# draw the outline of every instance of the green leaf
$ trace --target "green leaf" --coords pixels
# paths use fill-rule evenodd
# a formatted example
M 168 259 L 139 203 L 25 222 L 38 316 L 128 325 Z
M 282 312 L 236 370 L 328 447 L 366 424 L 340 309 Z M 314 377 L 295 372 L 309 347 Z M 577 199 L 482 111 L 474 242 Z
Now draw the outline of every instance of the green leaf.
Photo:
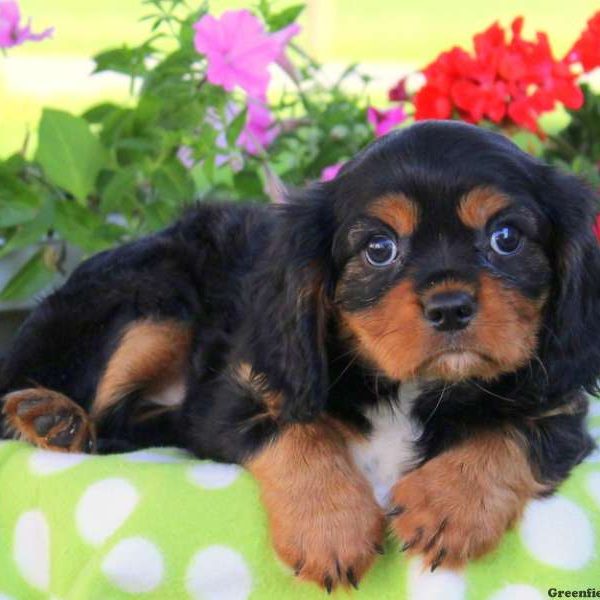
M 119 241 L 118 237 L 109 237 L 102 235 L 103 231 L 104 222 L 99 216 L 87 209 L 73 202 L 68 201 L 58 202 L 56 209 L 56 230 L 60 233 L 63 238 L 87 252 L 96 252 L 102 250 Z
M 544 149 L 544 145 L 537 135 L 529 131 L 521 130 L 514 134 L 511 139 L 516 145 L 524 151 L 536 156 L 541 156 Z
M 279 12 L 266 17 L 270 31 L 277 31 L 287 26 L 296 21 L 305 8 L 305 4 L 297 4 L 286 8 Z
M 40 242 L 46 236 L 53 225 L 54 219 L 54 203 L 50 198 L 46 198 L 43 205 L 34 219 L 21 226 L 16 227 L 13 233 L 9 237 L 6 243 L 0 249 L 0 258 L 20 249 Z
M 31 203 L 17 198 L 7 201 L 0 198 L 0 227 L 10 227 L 31 221 L 35 217 L 37 210 L 37 202 Z
M 3 162 L 2 169 L 10 173 L 16 175 L 20 173 L 29 166 L 27 161 L 22 154 L 19 152 L 12 155 Z
M 234 175 L 234 183 L 236 191 L 239 193 L 241 198 L 250 199 L 260 198 L 264 197 L 263 186 L 261 179 L 256 172 L 247 169 L 239 172 Z
M 101 195 L 101 208 L 104 213 L 118 212 L 122 211 L 125 204 L 126 212 L 129 212 L 135 202 L 136 168 L 130 168 L 128 169 L 121 169 L 114 174 L 104 188 Z
M 40 200 L 27 185 L 4 169 L 0 169 L 0 228 L 12 227 L 30 221 L 35 218 L 40 206 Z
M 270 12 L 270 4 L 269 0 L 259 0 L 257 7 L 260 14 L 266 22 L 269 18 L 271 13 Z
M 45 264 L 43 250 L 40 250 L 30 259 L 21 268 L 7 283 L 0 294 L 0 301 L 9 301 L 22 300 L 30 298 L 51 282 L 55 275 L 55 272 L 49 269 Z
M 229 146 L 235 146 L 238 139 L 246 122 L 247 113 L 247 109 L 245 109 L 239 113 L 228 126 L 226 130 L 226 138 Z
M 83 202 L 94 187 L 97 175 L 106 162 L 106 151 L 97 138 L 91 133 L 88 123 L 82 118 L 74 116 L 66 112 L 49 109 L 44 109 L 39 129 L 39 140 L 36 155 L 36 159 L 41 165 L 46 175 L 53 183 L 71 193 L 79 200 Z
M 145 220 L 143 228 L 144 233 L 152 232 L 162 228 L 173 221 L 177 213 L 175 208 L 160 201 L 158 201 L 146 206 L 144 214 Z
M 160 167 L 154 174 L 153 179 L 159 201 L 169 204 L 181 204 L 193 201 L 194 195 L 194 182 L 189 172 L 178 160 L 174 159 Z
M 85 120 L 92 124 L 97 124 L 101 123 L 116 111 L 120 110 L 119 106 L 113 103 L 106 102 L 95 105 L 83 113 L 82 116 Z
M 161 36 L 157 35 L 150 40 L 138 47 L 131 47 L 125 46 L 108 50 L 100 53 L 93 58 L 96 64 L 95 73 L 106 71 L 111 71 L 128 75 L 132 77 L 142 75 L 147 72 L 145 61 L 154 55 L 155 50 L 151 42 Z

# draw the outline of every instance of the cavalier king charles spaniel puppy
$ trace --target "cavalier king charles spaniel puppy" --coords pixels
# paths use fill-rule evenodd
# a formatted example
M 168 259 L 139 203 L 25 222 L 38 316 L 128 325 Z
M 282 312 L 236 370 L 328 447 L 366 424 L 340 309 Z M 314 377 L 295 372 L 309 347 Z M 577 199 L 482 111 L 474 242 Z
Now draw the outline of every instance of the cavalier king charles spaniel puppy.
M 277 554 L 302 577 L 328 589 L 356 584 L 374 561 L 389 525 L 406 552 L 420 554 L 428 567 L 459 567 L 494 548 L 530 499 L 551 494 L 594 446 L 585 428 L 586 393 L 594 391 L 600 371 L 600 249 L 593 233 L 594 196 L 580 181 L 531 157 L 501 135 L 458 122 L 424 122 L 379 139 L 348 163 L 334 180 L 291 193 L 286 205 L 199 204 L 162 232 L 95 256 L 83 263 L 62 287 L 42 301 L 22 327 L 0 374 L 5 434 L 56 450 L 106 452 L 156 445 L 178 445 L 203 458 L 242 464 L 259 482 Z

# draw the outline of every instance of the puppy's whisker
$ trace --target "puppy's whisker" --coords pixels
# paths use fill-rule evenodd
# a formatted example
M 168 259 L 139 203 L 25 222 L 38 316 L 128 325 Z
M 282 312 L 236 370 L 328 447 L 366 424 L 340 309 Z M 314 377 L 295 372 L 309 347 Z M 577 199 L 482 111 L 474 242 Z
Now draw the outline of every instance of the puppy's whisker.
M 344 368 L 342 371 L 336 378 L 328 387 L 328 391 L 330 391 L 342 378 L 351 367 L 361 356 L 356 352 L 352 358 Z
M 507 401 L 511 403 L 515 403 L 519 402 L 516 399 L 507 397 L 496 393 L 489 390 L 484 387 L 474 380 L 469 380 L 469 383 L 473 385 L 485 393 L 494 397 L 498 399 Z
M 441 404 L 445 393 L 450 386 L 446 383 L 445 383 L 437 402 L 434 408 L 430 414 L 424 422 L 423 426 L 425 427 L 431 420 L 437 411 Z

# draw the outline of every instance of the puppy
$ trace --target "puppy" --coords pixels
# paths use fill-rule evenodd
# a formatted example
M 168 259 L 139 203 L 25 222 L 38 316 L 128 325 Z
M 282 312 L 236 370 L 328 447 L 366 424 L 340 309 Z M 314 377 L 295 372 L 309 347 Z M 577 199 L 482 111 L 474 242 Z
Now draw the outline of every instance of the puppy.
M 243 464 L 260 483 L 277 554 L 301 576 L 330 590 L 339 585 L 356 585 L 380 549 L 387 518 L 405 551 L 422 554 L 426 565 L 458 567 L 494 548 L 531 498 L 551 493 L 594 446 L 585 430 L 586 392 L 593 391 L 600 371 L 600 252 L 592 232 L 593 196 L 581 182 L 530 157 L 500 135 L 456 122 L 425 122 L 378 140 L 346 165 L 337 178 L 291 195 L 286 206 L 199 204 L 164 231 L 94 257 L 82 264 L 63 287 L 45 299 L 24 324 L 4 365 L 0 382 L 6 432 L 48 449 L 108 451 L 162 444 L 182 446 L 202 458 Z

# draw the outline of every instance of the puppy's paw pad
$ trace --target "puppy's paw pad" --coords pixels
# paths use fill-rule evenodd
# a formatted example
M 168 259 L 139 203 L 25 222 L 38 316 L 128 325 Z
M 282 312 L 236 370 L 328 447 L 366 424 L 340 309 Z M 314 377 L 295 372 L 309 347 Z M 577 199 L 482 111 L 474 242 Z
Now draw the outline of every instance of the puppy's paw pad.
M 39 447 L 66 452 L 91 452 L 95 446 L 95 433 L 93 424 L 85 411 L 77 404 L 62 394 L 42 388 L 31 388 L 10 393 L 2 399 L 7 433 L 18 439 L 23 439 Z

